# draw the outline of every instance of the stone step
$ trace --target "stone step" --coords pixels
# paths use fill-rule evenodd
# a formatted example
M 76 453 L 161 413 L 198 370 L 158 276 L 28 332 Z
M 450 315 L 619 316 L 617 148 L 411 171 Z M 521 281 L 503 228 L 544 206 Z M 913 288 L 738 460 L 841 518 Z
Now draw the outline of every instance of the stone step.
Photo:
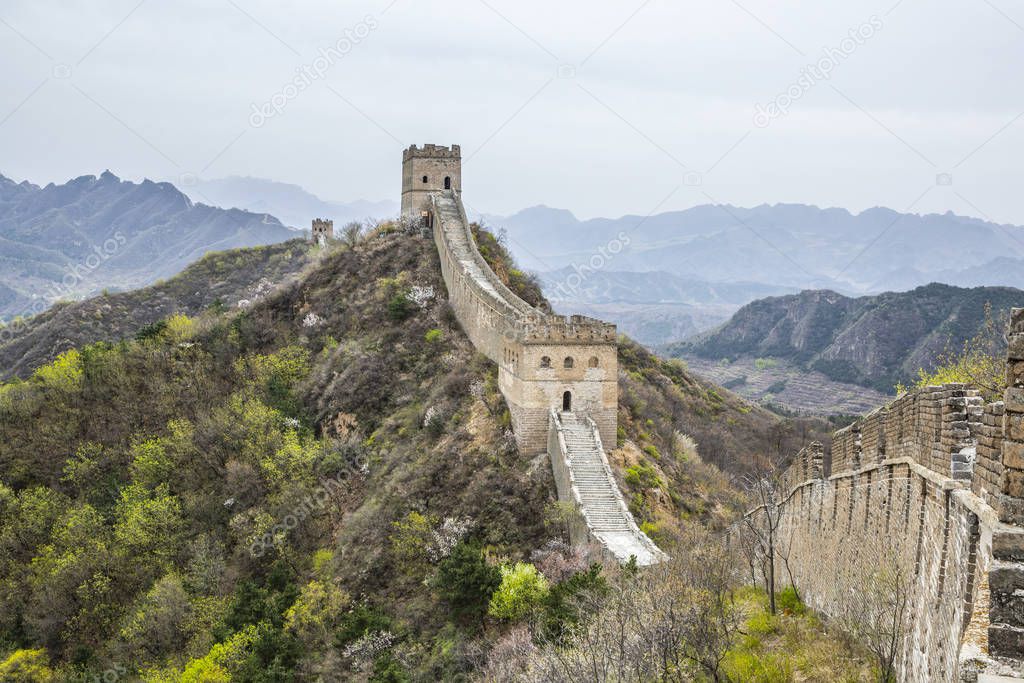
M 618 558 L 623 561 L 632 554 L 645 564 L 655 561 L 658 552 L 635 526 L 631 515 L 625 506 L 622 494 L 608 468 L 599 439 L 595 435 L 593 426 L 589 421 L 573 413 L 562 413 L 556 418 L 561 422 L 562 434 L 566 451 L 563 455 L 571 476 L 581 510 L 594 535 Z

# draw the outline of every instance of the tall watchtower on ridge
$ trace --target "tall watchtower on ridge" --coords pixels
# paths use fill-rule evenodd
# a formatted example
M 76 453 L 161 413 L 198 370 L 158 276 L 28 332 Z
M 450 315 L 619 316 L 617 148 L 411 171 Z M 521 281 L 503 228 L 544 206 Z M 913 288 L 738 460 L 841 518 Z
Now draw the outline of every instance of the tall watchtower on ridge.
M 422 216 L 429 208 L 429 196 L 432 192 L 453 189 L 457 194 L 461 194 L 461 153 L 460 146 L 454 144 L 449 147 L 427 144 L 422 147 L 412 146 L 403 151 L 401 213 L 403 218 L 414 218 Z

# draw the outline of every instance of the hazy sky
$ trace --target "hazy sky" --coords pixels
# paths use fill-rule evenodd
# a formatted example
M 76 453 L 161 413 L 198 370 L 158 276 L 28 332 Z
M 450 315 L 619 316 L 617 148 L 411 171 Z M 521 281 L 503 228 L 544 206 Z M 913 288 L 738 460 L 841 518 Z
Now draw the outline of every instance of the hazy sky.
M 0 174 L 41 184 L 109 169 L 124 178 L 252 175 L 299 184 L 326 199 L 398 199 L 401 149 L 411 143 L 462 144 L 465 198 L 471 210 L 505 214 L 538 203 L 571 209 L 579 216 L 645 214 L 715 201 L 747 206 L 768 202 L 802 202 L 860 210 L 877 204 L 917 212 L 947 211 L 1024 224 L 1021 160 L 1024 149 L 1024 4 L 1019 0 L 712 1 L 538 2 L 531 0 L 407 0 L 276 2 L 265 0 L 3 0 L 0 4 Z

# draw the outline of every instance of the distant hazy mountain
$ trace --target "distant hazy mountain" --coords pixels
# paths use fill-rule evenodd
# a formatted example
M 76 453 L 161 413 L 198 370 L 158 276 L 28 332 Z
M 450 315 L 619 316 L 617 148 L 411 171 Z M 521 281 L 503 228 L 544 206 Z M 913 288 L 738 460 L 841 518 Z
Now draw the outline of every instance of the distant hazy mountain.
M 571 264 L 585 264 L 616 240 L 625 243 L 620 253 L 605 258 L 604 268 L 619 271 L 665 271 L 688 279 L 712 282 L 753 282 L 800 289 L 829 288 L 848 293 L 871 293 L 892 289 L 896 283 L 903 288 L 962 278 L 977 284 L 1024 286 L 1024 227 L 997 224 L 953 214 L 904 214 L 878 207 L 854 215 L 844 209 L 821 209 L 807 205 L 775 204 L 750 208 L 704 205 L 686 210 L 653 215 L 579 221 L 568 211 L 537 206 L 508 217 L 484 216 L 489 226 L 506 231 L 510 245 L 527 268 L 539 271 L 555 270 Z M 998 260 L 1003 266 L 987 275 L 988 267 Z M 1010 283 L 999 279 L 1008 276 L 1016 279 Z
M 725 325 L 689 341 L 667 347 L 667 355 L 717 360 L 776 358 L 806 369 L 818 371 L 835 380 L 854 383 L 888 392 L 897 381 L 913 379 L 919 367 L 930 368 L 934 357 L 946 348 L 957 349 L 983 326 L 985 303 L 991 304 L 997 316 L 1012 307 L 1024 306 L 1024 291 L 1005 287 L 959 288 L 935 283 L 907 292 L 849 298 L 831 291 L 806 291 L 796 295 L 761 299 L 742 307 Z
M 224 207 L 235 207 L 255 212 L 270 214 L 278 218 L 286 225 L 299 229 L 308 229 L 313 218 L 317 217 L 333 219 L 338 230 L 345 223 L 358 220 L 391 218 L 397 216 L 400 206 L 394 201 L 366 201 L 340 202 L 323 200 L 297 185 L 258 178 L 232 176 L 227 178 L 208 180 L 196 180 L 193 184 L 184 185 L 180 188 L 194 200 Z
M 210 251 L 267 244 L 286 240 L 297 236 L 274 217 L 235 209 L 227 210 L 193 202 L 169 183 L 125 182 L 108 171 L 97 177 L 88 174 L 59 185 L 40 187 L 27 182 L 17 183 L 0 175 L 0 318 L 39 313 L 56 300 L 77 298 L 103 290 L 136 288 L 175 274 Z
M 622 302 L 648 304 L 673 303 L 700 304 L 720 303 L 741 305 L 757 298 L 798 292 L 792 288 L 755 282 L 714 282 L 689 278 L 671 272 L 659 271 L 638 272 L 634 271 L 579 269 L 568 267 L 537 274 L 549 298 L 554 301 L 583 301 L 595 303 L 609 303 Z
M 746 282 L 718 283 L 690 279 L 662 271 L 630 272 L 568 267 L 538 274 L 545 294 L 559 313 L 580 313 L 616 322 L 622 332 L 647 345 L 660 345 L 682 339 L 725 322 L 740 306 L 755 298 L 796 292 L 790 288 Z
M 827 289 L 851 296 L 908 290 L 933 282 L 964 286 L 1009 286 L 1024 288 L 1024 227 L 997 224 L 953 214 L 915 215 L 875 207 L 855 215 L 843 209 L 821 209 L 807 205 L 775 204 L 746 209 L 727 205 L 702 205 L 687 210 L 650 215 L 579 221 L 570 211 L 537 205 L 509 217 L 483 216 L 488 226 L 503 233 L 519 263 L 540 274 L 547 296 L 566 310 L 578 304 L 607 307 L 613 321 L 633 331 L 643 343 L 658 344 L 670 341 L 663 336 L 691 328 L 699 332 L 722 321 L 738 307 L 760 297 L 809 289 Z M 574 270 L 593 269 L 569 297 L 557 289 Z

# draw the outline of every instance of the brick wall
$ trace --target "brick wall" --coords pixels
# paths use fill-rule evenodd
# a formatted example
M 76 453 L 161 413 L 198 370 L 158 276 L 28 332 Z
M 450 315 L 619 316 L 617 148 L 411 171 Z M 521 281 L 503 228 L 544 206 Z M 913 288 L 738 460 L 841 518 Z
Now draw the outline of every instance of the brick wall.
M 782 478 L 786 493 L 779 545 L 789 549 L 785 561 L 801 594 L 814 608 L 837 617 L 861 607 L 871 586 L 866 581 L 889 561 L 908 568 L 911 612 L 899 660 L 900 681 L 977 681 L 981 673 L 1018 677 L 1024 672 L 1024 490 L 1024 309 L 1012 310 L 1004 400 L 985 404 L 978 391 L 964 383 L 935 386 L 908 393 L 834 434 L 831 475 L 827 479 L 815 463 L 817 444 L 801 451 Z

